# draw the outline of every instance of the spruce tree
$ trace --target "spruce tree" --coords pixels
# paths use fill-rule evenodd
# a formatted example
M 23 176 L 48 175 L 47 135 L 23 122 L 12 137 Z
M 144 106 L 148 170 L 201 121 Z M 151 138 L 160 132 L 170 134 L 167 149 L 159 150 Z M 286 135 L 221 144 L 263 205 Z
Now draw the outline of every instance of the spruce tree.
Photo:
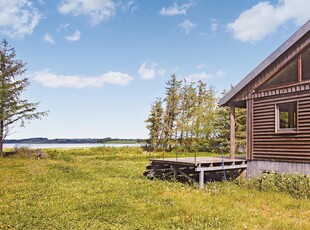
M 226 107 L 218 107 L 216 111 L 216 118 L 214 121 L 215 133 L 214 144 L 220 144 L 224 146 L 226 152 L 227 151 L 229 150 L 230 138 L 230 111 L 229 107 L 224 106 Z M 243 145 L 244 147 L 246 144 L 246 118 L 247 114 L 246 109 L 242 108 L 235 108 L 235 141 L 237 149 L 238 151 L 239 146 Z M 222 94 L 224 95 L 229 91 L 225 90 L 224 90 Z
M 176 125 L 177 117 L 179 113 L 180 91 L 182 81 L 177 80 L 175 75 L 172 75 L 170 80 L 166 83 L 166 97 L 165 99 L 166 107 L 164 115 L 164 125 L 163 132 L 164 144 L 163 142 L 164 148 L 164 152 L 168 146 L 169 150 L 174 142 L 175 145 L 175 141 L 177 138 L 176 134 L 177 132 Z
M 180 91 L 180 103 L 179 115 L 177 121 L 177 125 L 179 132 L 179 142 L 180 146 L 185 147 L 190 143 L 189 136 L 189 132 L 191 129 L 191 125 L 193 116 L 193 112 L 195 107 L 195 100 L 196 94 L 193 82 L 189 84 L 187 84 L 186 80 L 184 80 L 184 84 Z
M 163 115 L 162 100 L 161 98 L 157 98 L 154 104 L 151 105 L 151 110 L 150 114 L 148 118 L 145 122 L 147 123 L 147 129 L 149 129 L 149 135 L 151 147 L 154 149 L 158 149 L 161 140 L 162 126 L 163 125 L 162 121 Z
M 35 119 L 39 119 L 47 114 L 47 112 L 36 112 L 38 103 L 31 103 L 26 100 L 20 99 L 21 95 L 26 89 L 29 84 L 29 80 L 26 78 L 22 78 L 22 76 L 26 71 L 25 67 L 25 63 L 20 60 L 17 60 L 16 57 L 15 49 L 10 46 L 6 40 L 3 40 L 0 44 L 0 75 L 1 79 L 0 86 L 0 156 L 3 156 L 3 144 L 4 140 L 8 134 L 13 125 L 18 123 L 19 125 L 24 126 L 25 122 Z

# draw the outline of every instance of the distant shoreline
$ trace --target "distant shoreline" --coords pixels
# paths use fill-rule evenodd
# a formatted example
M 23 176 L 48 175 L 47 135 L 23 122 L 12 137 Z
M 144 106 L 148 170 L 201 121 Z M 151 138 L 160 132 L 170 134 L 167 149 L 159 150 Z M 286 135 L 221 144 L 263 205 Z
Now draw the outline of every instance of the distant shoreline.
M 47 143 L 49 144 L 44 143 L 38 144 L 39 143 L 32 144 L 34 143 L 28 144 L 30 143 L 5 143 L 4 145 L 4 149 L 10 149 L 19 148 L 23 147 L 33 149 L 70 149 L 87 148 L 106 147 L 139 147 L 143 145 L 143 144 L 138 143 L 130 144 L 117 144 L 97 143 Z
M 144 139 L 129 139 L 109 138 L 71 138 L 73 139 L 67 138 L 60 138 L 52 139 L 44 138 L 38 137 L 40 138 L 36 138 L 16 139 L 10 139 L 4 140 L 5 145 L 6 144 L 135 144 L 144 143 L 147 141 Z

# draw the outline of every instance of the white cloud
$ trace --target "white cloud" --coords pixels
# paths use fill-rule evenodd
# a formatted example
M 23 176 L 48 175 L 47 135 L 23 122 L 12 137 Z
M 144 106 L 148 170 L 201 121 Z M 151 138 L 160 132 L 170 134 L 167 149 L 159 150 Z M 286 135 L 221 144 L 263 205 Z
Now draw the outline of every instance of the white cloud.
M 14 38 L 23 38 L 24 36 L 31 35 L 33 31 L 38 24 L 41 18 L 41 15 L 37 9 L 32 6 L 32 2 L 27 0 L 0 0 L 0 34 Z
M 278 4 L 274 6 L 267 2 L 260 2 L 249 9 L 240 14 L 240 16 L 233 22 L 228 24 L 227 28 L 232 31 L 235 38 L 244 42 L 256 42 L 262 40 L 263 38 L 276 31 L 278 27 L 284 24 L 290 20 L 294 20 L 297 25 L 300 25 L 306 22 L 310 17 L 310 7 L 309 0 L 279 0 Z
M 211 30 L 214 32 L 216 32 L 218 28 L 219 24 L 217 20 L 218 19 L 212 19 L 211 22 Z
M 145 61 L 146 62 L 142 63 L 138 71 L 139 75 L 140 73 L 141 78 L 146 79 L 151 79 L 155 77 L 156 73 L 155 66 L 156 68 L 156 63 L 152 63 L 148 66 L 147 67 L 147 62 Z
M 62 1 L 58 6 L 58 11 L 63 14 L 70 14 L 74 16 L 79 16 L 83 15 L 88 17 L 90 18 L 90 22 L 92 26 L 99 24 L 99 23 L 108 19 L 113 16 L 114 16 L 116 9 L 116 5 L 113 0 L 92 0 L 94 1 L 86 0 L 62 0 Z
M 196 69 L 197 68 L 198 69 L 202 69 L 206 67 L 206 64 L 202 64 L 204 63 L 197 65 Z
M 226 73 L 226 72 L 222 70 L 218 70 L 215 74 L 207 73 L 206 72 L 196 73 L 189 75 L 186 77 L 185 78 L 187 81 L 192 82 L 200 80 L 204 80 L 209 79 L 216 77 L 221 77 L 225 75 Z
M 60 75 L 53 73 L 48 69 L 40 71 L 33 74 L 32 78 L 36 81 L 47 87 L 53 88 L 57 88 L 61 87 L 81 89 L 82 88 L 100 88 L 107 84 L 119 85 L 124 86 L 129 84 L 134 78 L 125 73 L 117 72 L 108 72 L 101 75 L 97 77 L 85 77 L 73 75 Z
M 181 23 L 180 22 L 179 27 L 181 27 L 183 32 L 187 34 L 194 28 L 196 27 L 196 24 L 192 23 L 190 20 L 186 19 Z
M 69 41 L 72 42 L 78 41 L 80 38 L 80 36 L 81 34 L 79 30 L 76 30 L 75 33 L 69 36 L 64 37 Z
M 217 71 L 216 74 L 217 77 L 223 77 L 226 73 L 226 71 L 220 69 L 220 70 Z
M 199 80 L 210 79 L 214 77 L 214 75 L 203 72 L 199 73 L 196 73 L 189 75 L 186 77 L 185 78 L 187 81 L 192 82 Z
M 133 12 L 137 10 L 138 8 L 138 7 L 135 2 L 136 1 L 130 0 L 126 3 L 121 3 L 121 7 L 124 13 L 129 12 Z
M 161 69 L 157 70 L 157 72 L 160 76 L 164 76 L 166 72 L 166 70 L 164 69 Z
M 163 76 L 165 74 L 166 70 L 165 69 L 161 69 L 155 68 L 158 66 L 155 62 L 149 63 L 146 61 L 142 63 L 138 71 L 138 74 L 139 72 L 141 78 L 147 80 L 152 79 L 158 75 Z
M 65 24 L 60 24 L 57 29 L 58 34 L 59 32 L 67 30 L 67 28 L 71 25 L 68 23 L 63 23 Z
M 174 4 L 174 5 L 167 8 L 163 7 L 160 11 L 159 14 L 161 15 L 168 16 L 181 15 L 185 15 L 187 13 L 187 9 L 188 9 L 195 4 L 191 3 L 193 2 L 189 2 L 189 3 L 184 4 L 180 6 L 175 3 Z
M 43 40 L 51 44 L 54 44 L 55 43 L 52 36 L 48 33 L 47 33 L 43 36 Z

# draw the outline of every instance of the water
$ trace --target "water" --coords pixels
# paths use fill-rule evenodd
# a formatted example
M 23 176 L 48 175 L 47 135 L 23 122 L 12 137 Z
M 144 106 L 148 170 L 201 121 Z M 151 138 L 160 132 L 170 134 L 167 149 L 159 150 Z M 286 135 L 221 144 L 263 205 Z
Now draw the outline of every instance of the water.
M 10 144 L 6 143 L 5 145 L 4 143 L 4 148 L 13 148 L 17 146 L 20 147 L 27 147 L 33 149 L 37 149 L 56 148 L 82 148 L 101 147 L 122 147 L 127 146 L 134 147 L 141 146 L 141 144 L 109 144 L 91 143 L 84 143 L 78 144 L 80 143 L 61 144 L 56 144 L 58 143 L 52 144 L 17 144 L 19 143 Z

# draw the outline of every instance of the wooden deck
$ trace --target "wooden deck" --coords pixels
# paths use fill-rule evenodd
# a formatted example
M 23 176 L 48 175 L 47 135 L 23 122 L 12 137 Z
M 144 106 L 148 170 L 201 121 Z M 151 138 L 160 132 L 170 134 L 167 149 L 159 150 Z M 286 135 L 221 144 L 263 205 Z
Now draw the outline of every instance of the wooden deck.
M 182 181 L 187 181 L 192 183 L 199 182 L 199 186 L 203 187 L 205 181 L 210 181 L 228 179 L 232 179 L 238 176 L 245 170 L 247 166 L 245 156 L 239 156 L 235 159 L 231 159 L 227 157 L 223 158 L 219 156 L 220 157 L 194 157 L 180 158 L 150 159 L 150 165 L 147 166 L 144 175 L 150 177 L 154 177 L 167 179 L 172 178 Z

